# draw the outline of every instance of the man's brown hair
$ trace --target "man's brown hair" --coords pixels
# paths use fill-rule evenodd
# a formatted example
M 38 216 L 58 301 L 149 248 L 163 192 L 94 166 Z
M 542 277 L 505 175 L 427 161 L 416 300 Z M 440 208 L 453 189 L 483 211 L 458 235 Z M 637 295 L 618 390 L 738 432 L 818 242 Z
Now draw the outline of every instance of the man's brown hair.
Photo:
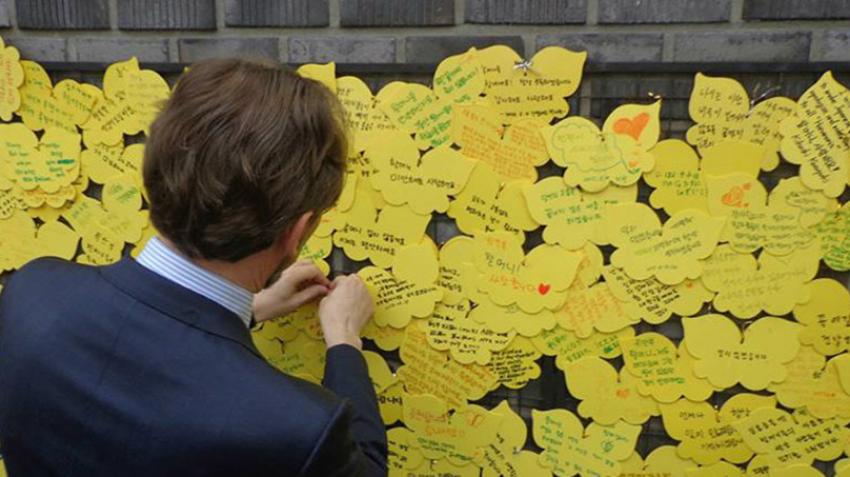
M 216 59 L 198 62 L 182 75 L 164 108 L 153 123 L 145 148 L 143 174 L 149 200 L 151 221 L 160 233 L 189 257 L 235 261 L 267 248 L 305 212 L 314 211 L 319 214 L 332 206 L 340 194 L 344 180 L 347 145 L 341 105 L 329 89 L 316 81 L 304 78 L 271 62 L 240 59 Z

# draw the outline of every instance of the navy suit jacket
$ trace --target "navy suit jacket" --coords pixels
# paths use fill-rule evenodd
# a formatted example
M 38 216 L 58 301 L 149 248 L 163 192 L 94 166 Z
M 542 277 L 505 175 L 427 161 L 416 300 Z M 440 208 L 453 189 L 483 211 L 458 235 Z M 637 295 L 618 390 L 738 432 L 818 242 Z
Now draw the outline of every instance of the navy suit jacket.
M 144 268 L 130 258 L 106 267 L 85 266 L 54 259 L 39 259 L 16 271 L 0 294 L 0 445 L 10 477 L 70 476 L 159 476 L 386 476 L 387 441 L 363 355 L 350 345 L 339 345 L 328 349 L 324 384 L 327 389 L 284 374 L 269 365 L 257 351 L 243 322 L 229 310 Z

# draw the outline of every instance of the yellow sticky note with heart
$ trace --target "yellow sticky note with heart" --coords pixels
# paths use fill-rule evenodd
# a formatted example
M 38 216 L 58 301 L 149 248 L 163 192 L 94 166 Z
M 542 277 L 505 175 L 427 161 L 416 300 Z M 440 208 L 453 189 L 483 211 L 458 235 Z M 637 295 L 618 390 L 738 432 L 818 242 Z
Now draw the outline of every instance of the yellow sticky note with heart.
M 707 192 L 704 175 L 700 168 L 700 158 L 694 149 L 683 141 L 676 139 L 668 139 L 658 142 L 650 152 L 655 158 L 655 165 L 652 170 L 644 174 L 644 181 L 654 189 L 649 198 L 649 202 L 655 209 L 662 209 L 669 215 L 673 215 L 684 210 L 691 209 L 701 210 L 707 213 Z
M 635 202 L 637 195 L 637 186 L 624 187 L 610 186 L 599 192 L 593 193 L 583 192 L 580 188 L 568 185 L 558 177 L 547 177 L 534 184 L 526 185 L 523 190 L 529 212 L 534 220 L 541 225 L 545 225 L 543 240 L 550 244 L 559 244 L 570 250 L 581 248 L 589 241 L 598 245 L 608 245 L 605 224 L 606 208 L 610 205 L 620 203 Z
M 619 372 L 607 362 L 597 357 L 587 357 L 569 365 L 565 369 L 566 384 L 570 394 L 581 401 L 578 407 L 579 415 L 601 424 L 610 425 L 622 420 L 631 424 L 642 424 L 652 416 L 660 414 L 657 405 L 652 398 L 641 395 L 637 390 L 638 380 L 624 369 Z
M 810 346 L 802 346 L 796 357 L 786 365 L 788 376 L 784 381 L 771 385 L 768 389 L 775 393 L 777 400 L 784 406 L 791 409 L 806 408 L 815 418 L 828 419 L 838 416 L 845 419 L 850 419 L 850 396 L 842 386 L 839 375 L 839 368 L 847 363 L 850 356 L 844 354 L 834 357 L 827 362 L 826 358 Z
M 717 412 L 708 402 L 696 402 L 685 399 L 681 399 L 673 403 L 660 405 L 663 424 L 668 435 L 679 442 L 677 450 L 680 457 L 693 460 L 701 465 L 710 465 L 722 460 L 738 464 L 746 462 L 752 457 L 753 451 L 746 442 L 733 424 L 757 409 L 776 406 L 773 397 L 742 393 L 732 396 Z
M 353 137 L 352 147 L 357 151 L 367 150 L 371 147 L 379 145 L 384 134 L 397 129 L 382 110 L 378 108 L 374 97 L 367 84 L 355 76 L 344 76 L 336 80 L 336 90 L 338 98 L 343 106 L 349 128 Z
M 494 351 L 486 367 L 497 376 L 497 383 L 511 389 L 519 389 L 524 387 L 529 381 L 540 377 L 541 370 L 537 362 L 541 354 L 528 339 L 521 336 L 516 336 L 507 347 L 499 351 Z
M 558 246 L 543 244 L 532 249 L 527 255 L 523 253 L 521 242 L 508 233 L 491 233 L 477 237 L 474 263 L 479 273 L 478 280 L 478 289 L 486 293 L 493 302 L 502 306 L 516 305 L 527 313 L 538 313 L 543 309 L 556 310 L 562 306 L 566 297 L 566 291 L 573 281 L 582 258 L 579 253 L 568 251 Z
M 523 182 L 511 182 L 503 184 L 501 178 L 486 164 L 478 163 L 474 167 L 464 188 L 450 204 L 447 213 L 456 221 L 458 228 L 466 234 L 475 236 L 489 232 L 510 232 L 520 239 L 524 239 L 524 232 L 534 230 L 538 226 L 529 213 L 522 191 Z
M 845 271 L 850 270 L 850 206 L 846 202 L 841 208 L 827 215 L 824 220 L 817 224 L 814 229 L 819 239 L 824 263 L 833 270 L 840 271 Z
M 4 121 L 10 121 L 12 118 L 12 113 L 17 111 L 20 105 L 21 99 L 18 89 L 23 82 L 24 78 L 24 73 L 19 61 L 20 57 L 18 50 L 10 45 L 8 48 L 0 37 L 0 73 L 0 106 L 0 118 Z
M 683 349 L 678 350 L 670 339 L 656 332 L 646 332 L 632 338 L 620 339 L 625 367 L 637 380 L 637 389 L 642 395 L 651 397 L 660 403 L 672 403 L 683 396 L 692 401 L 704 401 L 712 395 L 713 389 L 707 380 L 695 377 L 692 368 L 692 360 Z
M 805 248 L 799 249 L 786 256 L 778 257 L 762 252 L 757 259 L 751 255 L 736 252 L 728 244 L 720 245 L 705 262 L 701 280 L 705 287 L 717 293 L 713 303 L 717 311 L 730 313 L 738 318 L 747 319 L 754 317 L 762 310 L 774 315 L 783 315 L 789 313 L 796 304 L 809 301 L 809 290 L 803 286 L 816 275 L 818 269 L 820 250 L 816 242 Z
M 439 268 L 435 247 L 429 240 L 417 245 L 412 245 L 400 248 L 394 258 L 391 273 L 381 268 L 372 266 L 361 269 L 358 274 L 364 281 L 375 304 L 374 320 L 376 325 L 400 328 L 406 327 L 412 318 L 423 318 L 429 316 L 434 310 L 436 303 L 442 299 L 442 291 L 436 284 Z
M 452 110 L 455 103 L 469 102 L 479 97 L 484 90 L 484 73 L 475 48 L 465 53 L 448 57 L 439 64 L 433 76 L 433 89 L 423 85 L 396 81 L 385 86 L 376 96 L 377 104 L 398 128 L 415 136 L 420 149 L 439 146 L 449 141 L 452 117 Z
M 641 427 L 620 421 L 610 427 L 591 423 L 585 430 L 578 418 L 570 411 L 563 409 L 555 409 L 550 411 L 532 410 L 532 432 L 535 443 L 543 449 L 540 459 L 542 465 L 552 470 L 555 475 L 570 476 L 577 474 L 605 477 L 620 477 L 622 464 L 633 453 Z
M 712 300 L 714 294 L 705 287 L 700 280 L 692 280 L 686 279 L 677 285 L 667 285 L 654 278 L 639 280 L 632 279 L 622 268 L 606 266 L 603 273 L 607 285 L 611 292 L 622 304 L 626 311 L 627 316 L 640 319 L 651 324 L 659 324 L 668 320 L 674 313 L 681 316 L 688 316 L 696 314 L 702 308 L 704 303 Z
M 376 267 L 389 268 L 399 248 L 406 246 L 418 244 L 424 236 L 426 227 L 431 217 L 427 215 L 417 214 L 405 206 L 394 206 L 388 205 L 379 211 L 375 207 L 370 197 L 366 194 L 358 194 L 351 208 L 343 214 L 344 225 L 338 228 L 333 236 L 334 244 L 342 249 L 348 257 L 354 260 L 364 260 L 368 258 Z
M 456 105 L 453 110 L 451 138 L 453 142 L 460 147 L 463 154 L 487 164 L 505 181 L 517 180 L 531 182 L 537 179 L 536 167 L 541 166 L 550 159 L 540 130 L 545 124 L 532 119 L 520 120 L 507 127 L 502 126 L 504 122 L 496 108 L 484 103 L 469 104 Z
M 463 466 L 471 463 L 479 449 L 493 442 L 500 427 L 502 419 L 501 415 L 487 410 L 479 406 L 469 405 L 456 409 L 450 416 L 448 404 L 432 395 L 418 395 L 406 394 L 403 399 L 403 419 L 406 426 L 414 432 L 409 443 L 420 450 L 426 459 L 440 459 L 444 458 L 457 465 Z
M 764 390 L 769 384 L 784 381 L 788 375 L 785 365 L 795 357 L 799 349 L 799 335 L 802 328 L 798 323 L 774 317 L 764 317 L 757 320 L 741 332 L 735 322 L 725 316 L 717 314 L 709 314 L 703 316 L 682 319 L 684 331 L 684 343 L 689 354 L 696 358 L 693 367 L 695 376 L 706 378 L 717 388 L 725 389 L 739 383 L 750 390 Z
M 614 333 L 638 322 L 639 318 L 630 314 L 628 309 L 614 295 L 606 282 L 601 282 L 584 289 L 570 290 L 563 306 L 555 312 L 555 318 L 559 326 L 567 330 L 575 332 L 578 337 L 586 338 L 596 331 L 604 333 Z
M 531 337 L 532 344 L 542 353 L 547 356 L 555 356 L 557 368 L 564 370 L 568 366 L 586 357 L 600 357 L 606 359 L 614 359 L 622 354 L 621 341 L 635 335 L 634 327 L 627 327 L 613 333 L 593 332 L 590 336 L 582 338 L 573 332 L 558 326 L 550 330 L 545 330 L 535 336 Z
M 607 231 L 612 244 L 619 248 L 611 254 L 611 264 L 616 267 L 623 268 L 631 278 L 638 280 L 654 277 L 663 283 L 670 285 L 678 284 L 687 279 L 694 279 L 702 275 L 703 261 L 714 251 L 724 224 L 724 219 L 711 217 L 704 213 L 696 210 L 685 210 L 673 216 L 662 226 L 656 213 L 649 207 L 641 203 L 612 205 L 607 210 Z
M 413 144 L 412 154 L 376 154 L 372 156 L 377 173 L 371 176 L 371 184 L 382 193 L 388 204 L 400 206 L 406 203 L 416 214 L 429 214 L 433 212 L 445 212 L 449 205 L 448 196 L 457 194 L 463 189 L 475 163 L 460 153 L 447 146 L 443 146 L 430 150 L 421 157 Z M 393 143 L 387 139 L 387 144 Z
M 296 73 L 301 76 L 307 78 L 317 81 L 327 87 L 332 92 L 336 94 L 338 90 L 337 89 L 336 70 L 334 61 L 324 64 L 305 64 L 300 66 L 296 69 Z
M 706 178 L 709 209 L 712 215 L 727 217 L 721 240 L 729 242 L 732 248 L 743 253 L 750 253 L 762 248 L 774 255 L 787 255 L 797 248 L 805 247 L 815 239 L 815 233 L 801 223 L 801 209 L 787 206 L 782 200 L 772 200 L 767 204 L 767 192 L 757 178 L 738 173 L 724 176 L 710 176 Z
M 466 405 L 467 401 L 479 399 L 498 385 L 497 376 L 486 367 L 475 364 L 462 364 L 452 359 L 447 352 L 438 351 L 428 344 L 427 335 L 420 325 L 413 323 L 405 329 L 405 336 L 399 354 L 404 364 L 395 372 L 409 393 L 418 394 L 431 394 L 447 402 L 450 407 L 455 409 Z
M 631 137 L 636 142 L 638 147 L 645 151 L 654 147 L 660 138 L 660 119 L 661 99 L 651 104 L 626 104 L 618 106 L 606 119 L 602 129 L 605 132 Z
M 807 302 L 799 304 L 793 310 L 795 319 L 805 326 L 800 335 L 801 343 L 813 346 L 818 353 L 825 355 L 833 355 L 850 349 L 850 293 L 845 285 L 835 280 L 827 278 L 815 279 L 806 285 L 811 297 Z
M 655 448 L 648 454 L 645 460 L 641 458 L 639 454 L 635 453 L 627 460 L 622 463 L 622 477 L 686 477 L 686 470 L 697 467 L 696 463 L 690 460 L 681 458 L 677 453 L 675 446 L 668 445 L 664 445 Z
M 654 165 L 654 157 L 641 147 L 640 143 L 629 133 L 617 133 L 599 129 L 592 121 L 579 117 L 570 117 L 541 130 L 551 157 L 556 164 L 567 169 L 564 175 L 564 180 L 568 185 L 579 186 L 590 192 L 600 191 L 610 184 L 628 186 L 637 182 L 643 172 L 651 170 Z
M 65 186 L 69 186 L 77 179 L 80 169 L 80 135 L 57 129 L 47 129 L 40 139 L 22 123 L 0 124 L 0 137 L 4 138 L 0 146 L 0 162 L 4 167 L 4 175 L 24 190 L 29 191 L 38 188 L 45 193 L 53 193 Z
M 691 117 L 696 124 L 687 131 L 687 140 L 702 150 L 726 141 L 742 141 L 760 146 L 764 149 L 761 168 L 768 171 L 774 169 L 779 163 L 778 151 L 781 140 L 780 127 L 781 122 L 796 112 L 796 103 L 787 97 L 774 97 L 758 102 L 753 108 L 748 93 L 740 83 L 730 78 L 707 76 L 701 73 L 697 73 L 694 80 L 694 87 L 690 97 L 689 110 Z
M 817 419 L 801 408 L 790 415 L 787 411 L 770 407 L 764 407 L 755 410 L 746 417 L 734 422 L 733 425 L 748 445 L 759 454 L 766 455 L 770 468 L 779 468 L 792 463 L 811 464 L 815 459 L 825 461 L 832 460 L 840 456 L 850 436 L 850 431 L 842 419 Z
M 483 467 L 483 477 L 496 477 L 510 475 L 521 477 L 551 477 L 551 472 L 540 464 L 538 454 L 523 449 L 528 433 L 525 422 L 519 415 L 510 408 L 507 399 L 503 401 L 491 411 L 502 416 L 501 423 L 494 440 L 479 450 L 474 462 Z
M 469 318 L 481 324 L 491 331 L 498 333 L 508 333 L 514 331 L 523 336 L 530 337 L 534 336 L 545 330 L 553 328 L 556 323 L 553 313 L 547 309 L 543 309 L 536 313 L 528 313 L 515 304 L 506 306 L 495 304 L 486 294 L 477 300 L 477 306 L 473 308 L 469 314 Z
M 501 332 L 497 332 L 469 317 L 470 305 L 469 300 L 463 300 L 457 304 L 451 305 L 439 302 L 425 323 L 425 327 L 429 344 L 435 349 L 449 352 L 453 359 L 461 363 L 475 363 L 485 365 L 490 361 L 492 352 L 505 349 L 513 340 L 516 334 L 514 330 Z
M 781 122 L 780 131 L 782 135 L 781 150 L 782 156 L 789 162 L 800 165 L 800 176 L 803 183 L 809 188 L 820 191 L 830 197 L 837 197 L 843 192 L 850 178 L 850 118 L 847 113 L 850 108 L 850 90 L 835 79 L 830 71 L 826 71 L 817 82 L 804 92 L 797 102 L 797 113 Z
M 569 110 L 569 106 L 565 98 L 572 95 L 579 88 L 583 67 L 587 56 L 587 52 L 575 52 L 559 47 L 547 47 L 540 50 L 529 61 L 523 61 L 521 57 L 509 47 L 502 45 L 496 45 L 481 50 L 479 54 L 487 84 L 485 93 L 489 101 L 502 115 L 509 124 L 525 119 L 534 119 L 548 124 L 552 119 L 565 116 Z

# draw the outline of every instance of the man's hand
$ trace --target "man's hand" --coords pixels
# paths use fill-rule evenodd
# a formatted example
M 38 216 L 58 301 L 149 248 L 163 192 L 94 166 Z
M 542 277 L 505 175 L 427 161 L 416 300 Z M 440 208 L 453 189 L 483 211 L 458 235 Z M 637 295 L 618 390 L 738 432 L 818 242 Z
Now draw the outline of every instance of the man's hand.
M 319 303 L 319 316 L 327 348 L 340 344 L 349 344 L 361 350 L 362 342 L 360 338 L 361 331 L 373 314 L 374 308 L 373 302 L 363 281 L 357 275 L 339 276 L 332 283 L 330 292 Z
M 315 264 L 308 260 L 299 260 L 284 270 L 278 280 L 273 284 L 255 295 L 253 305 L 255 322 L 260 322 L 289 314 L 301 306 L 324 296 L 329 292 L 331 283 L 328 279 Z

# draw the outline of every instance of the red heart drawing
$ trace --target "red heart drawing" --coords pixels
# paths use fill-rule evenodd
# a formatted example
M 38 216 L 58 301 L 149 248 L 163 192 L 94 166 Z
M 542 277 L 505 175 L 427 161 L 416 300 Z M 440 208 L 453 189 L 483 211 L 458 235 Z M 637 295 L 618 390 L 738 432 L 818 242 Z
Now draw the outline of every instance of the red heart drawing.
M 614 124 L 613 129 L 616 134 L 626 134 L 632 137 L 636 140 L 639 140 L 640 136 L 650 120 L 650 116 L 647 112 L 642 112 L 632 118 L 622 118 L 617 120 Z
M 550 290 L 551 286 L 548 284 L 540 283 L 538 286 L 538 291 L 541 295 L 545 295 Z

